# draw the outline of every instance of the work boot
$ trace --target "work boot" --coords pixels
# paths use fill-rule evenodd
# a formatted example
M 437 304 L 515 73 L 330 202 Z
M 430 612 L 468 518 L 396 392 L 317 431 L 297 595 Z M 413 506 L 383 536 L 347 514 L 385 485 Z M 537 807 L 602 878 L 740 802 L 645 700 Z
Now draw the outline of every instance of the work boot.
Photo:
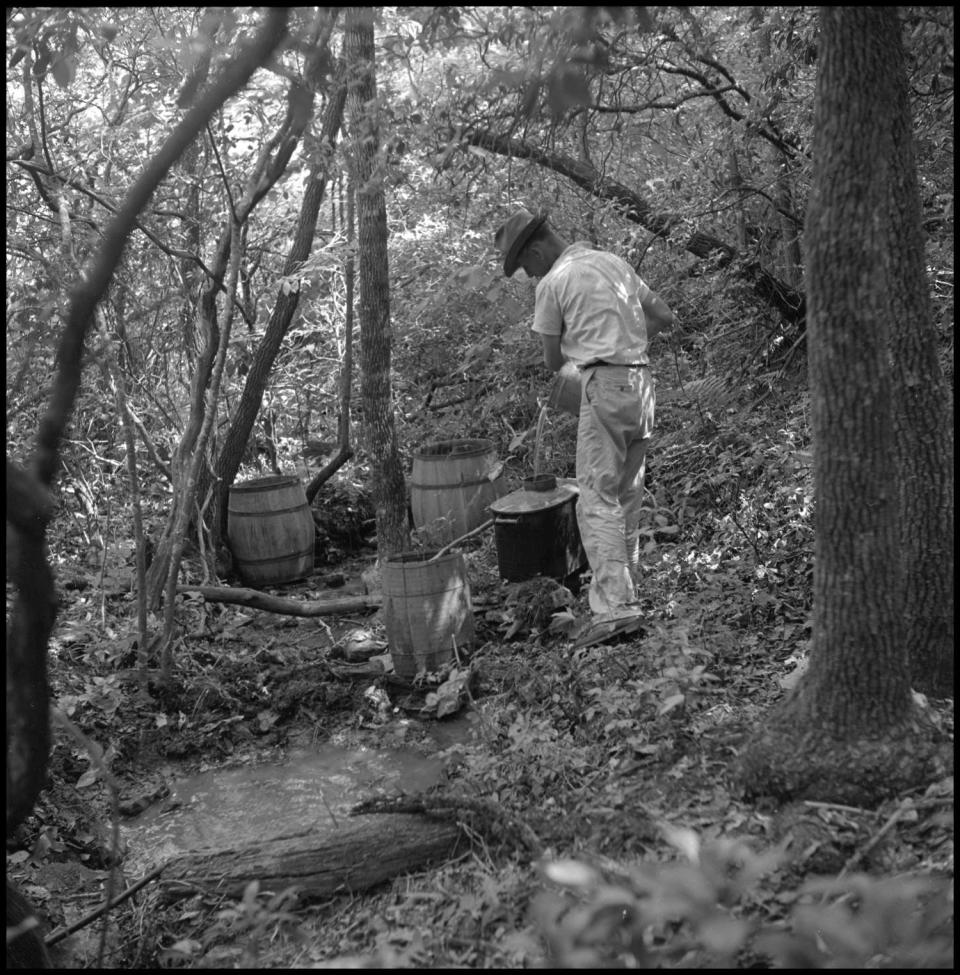
M 573 646 L 577 649 L 609 642 L 619 637 L 635 633 L 641 629 L 644 621 L 639 604 L 625 604 L 617 610 L 594 617 L 582 627 L 576 635 Z

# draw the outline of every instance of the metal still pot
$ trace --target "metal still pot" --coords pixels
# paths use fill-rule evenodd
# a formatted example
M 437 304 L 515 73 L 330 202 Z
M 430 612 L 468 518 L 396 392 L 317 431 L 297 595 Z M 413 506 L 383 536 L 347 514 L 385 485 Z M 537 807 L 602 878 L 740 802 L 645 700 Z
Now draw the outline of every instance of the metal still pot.
M 585 567 L 586 562 L 576 518 L 576 502 L 579 492 L 575 483 L 563 482 L 545 490 L 533 484 L 534 490 L 520 489 L 500 498 L 489 506 L 494 518 L 494 527 L 500 577 L 509 581 L 520 581 L 542 575 L 562 581 Z

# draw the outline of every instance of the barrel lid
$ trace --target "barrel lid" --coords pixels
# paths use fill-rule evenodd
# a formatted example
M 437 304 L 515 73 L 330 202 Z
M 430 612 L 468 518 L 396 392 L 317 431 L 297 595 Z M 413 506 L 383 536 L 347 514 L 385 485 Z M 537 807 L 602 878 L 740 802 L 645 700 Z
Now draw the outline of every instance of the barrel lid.
M 471 457 L 481 456 L 493 450 L 493 441 L 486 439 L 455 439 L 424 444 L 414 455 L 415 460 L 429 459 Z
M 298 476 L 281 474 L 268 476 L 234 483 L 229 488 L 229 492 L 258 492 L 268 489 L 302 484 Z
M 544 511 L 560 505 L 575 497 L 580 493 L 575 481 L 558 479 L 558 487 L 549 491 L 531 491 L 520 488 L 489 504 L 489 510 L 495 514 L 517 514 Z

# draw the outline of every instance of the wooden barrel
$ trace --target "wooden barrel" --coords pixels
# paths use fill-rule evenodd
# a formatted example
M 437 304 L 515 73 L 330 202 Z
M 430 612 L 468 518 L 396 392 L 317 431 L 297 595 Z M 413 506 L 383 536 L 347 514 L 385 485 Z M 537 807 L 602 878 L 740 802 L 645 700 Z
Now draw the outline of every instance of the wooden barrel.
M 498 464 L 493 442 L 483 439 L 462 439 L 437 442 L 425 445 L 414 457 L 411 485 L 411 508 L 415 528 L 431 528 L 430 544 L 445 544 L 480 526 L 488 518 L 486 511 L 490 503 L 508 492 L 502 474 L 502 465 Z
M 475 625 L 465 564 L 461 553 L 449 553 L 434 561 L 429 561 L 434 552 L 401 553 L 384 561 L 381 568 L 385 628 L 395 672 L 402 677 L 412 677 L 423 671 L 435 671 L 455 658 L 454 642 L 459 649 L 471 646 L 475 639 Z
M 314 564 L 314 523 L 302 484 L 296 476 L 279 475 L 234 484 L 229 491 L 227 537 L 238 573 L 245 584 L 256 587 L 275 585 L 301 579 L 312 573 Z

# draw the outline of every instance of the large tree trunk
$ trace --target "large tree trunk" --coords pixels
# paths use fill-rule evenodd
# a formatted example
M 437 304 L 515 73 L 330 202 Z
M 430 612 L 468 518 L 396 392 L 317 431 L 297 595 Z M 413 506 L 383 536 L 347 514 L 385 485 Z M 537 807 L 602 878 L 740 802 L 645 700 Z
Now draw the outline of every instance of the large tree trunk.
M 807 218 L 808 340 L 816 509 L 813 635 L 810 667 L 793 696 L 772 714 L 741 757 L 747 792 L 868 804 L 900 790 L 922 784 L 937 772 L 935 745 L 911 694 L 903 616 L 904 566 L 901 558 L 889 350 L 891 270 L 903 246 L 890 215 L 898 188 L 889 162 L 895 153 L 893 111 L 904 104 L 895 87 L 903 81 L 889 69 L 902 57 L 896 12 L 885 8 L 821 8 L 820 70 L 815 98 L 814 179 Z
M 6 543 L 8 581 L 17 588 L 6 632 L 6 828 L 8 837 L 30 812 L 45 783 L 50 742 L 47 644 L 57 617 L 58 603 L 53 572 L 48 561 L 46 531 L 54 509 L 50 494 L 39 481 L 7 460 L 6 477 L 7 500 Z
M 404 478 L 401 467 L 394 420 L 391 384 L 391 342 L 386 214 L 381 163 L 378 159 L 379 138 L 372 8 L 351 8 L 347 12 L 344 45 L 351 78 L 349 89 L 350 134 L 357 205 L 359 255 L 361 360 L 361 392 L 366 446 L 372 461 L 372 496 L 376 520 L 378 551 L 381 560 L 406 548 L 408 537 Z
M 887 68 L 897 78 L 896 101 L 892 111 L 894 149 L 889 159 L 893 171 L 894 191 L 890 216 L 897 245 L 887 289 L 893 333 L 891 340 L 895 396 L 894 420 L 900 491 L 900 540 L 905 570 L 903 607 L 907 653 L 914 688 L 936 697 L 952 697 L 954 670 L 954 594 L 953 425 L 949 391 L 941 374 L 926 267 L 912 123 L 902 51 L 900 57 Z
M 414 814 L 387 814 L 350 817 L 327 832 L 308 832 L 297 836 L 269 839 L 255 846 L 187 854 L 173 861 L 163 872 L 163 887 L 168 896 L 184 895 L 199 887 L 231 897 L 240 897 L 251 880 L 259 880 L 261 890 L 277 892 L 296 886 L 303 897 L 314 899 L 363 891 L 403 873 L 413 871 L 453 855 L 461 832 L 455 822 Z

